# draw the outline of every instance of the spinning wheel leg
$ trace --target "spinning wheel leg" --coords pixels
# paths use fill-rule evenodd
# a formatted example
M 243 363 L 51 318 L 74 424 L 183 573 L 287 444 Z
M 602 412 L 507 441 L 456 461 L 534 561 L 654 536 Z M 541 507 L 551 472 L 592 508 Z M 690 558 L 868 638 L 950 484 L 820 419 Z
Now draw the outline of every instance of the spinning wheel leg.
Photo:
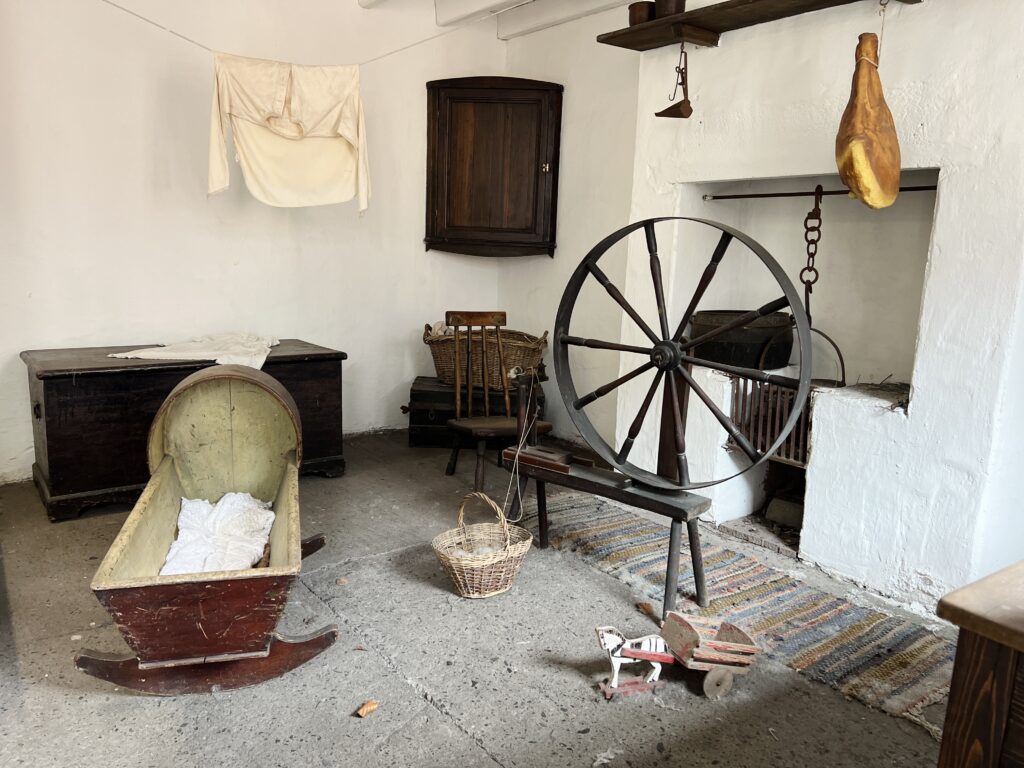
M 668 557 L 663 604 L 663 619 L 671 611 L 675 609 L 677 597 L 681 531 L 681 522 L 673 517 L 671 521 Z
M 707 607 L 709 603 L 707 592 L 701 547 L 699 537 L 698 520 L 695 518 L 687 522 L 688 535 L 697 601 L 701 607 Z
M 338 637 L 338 626 L 330 625 L 313 634 L 294 638 L 284 637 L 275 633 L 271 637 L 266 657 L 242 659 L 147 669 L 140 669 L 137 657 L 121 658 L 97 652 L 85 652 L 76 656 L 75 665 L 78 670 L 121 687 L 151 694 L 168 696 L 230 690 L 245 687 L 270 680 L 292 670 L 315 657 L 332 645 Z
M 546 500 L 546 485 L 544 481 L 537 480 L 536 485 L 538 518 L 539 544 L 539 548 L 547 548 L 549 543 L 548 534 L 548 520 Z

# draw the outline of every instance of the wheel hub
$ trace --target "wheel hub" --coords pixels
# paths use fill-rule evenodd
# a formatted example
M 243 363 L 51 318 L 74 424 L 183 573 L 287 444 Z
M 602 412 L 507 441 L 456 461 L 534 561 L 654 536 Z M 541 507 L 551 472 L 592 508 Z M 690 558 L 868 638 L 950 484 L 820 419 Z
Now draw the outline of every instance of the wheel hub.
M 681 353 L 680 345 L 670 340 L 666 340 L 660 342 L 653 347 L 651 354 L 651 360 L 661 371 L 667 371 L 675 369 L 681 361 Z

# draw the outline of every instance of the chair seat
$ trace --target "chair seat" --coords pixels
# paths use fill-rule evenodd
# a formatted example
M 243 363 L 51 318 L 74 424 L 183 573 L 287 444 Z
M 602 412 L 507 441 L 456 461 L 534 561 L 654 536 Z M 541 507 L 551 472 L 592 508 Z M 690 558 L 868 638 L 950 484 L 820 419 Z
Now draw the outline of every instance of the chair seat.
M 519 433 L 517 419 L 513 417 L 492 416 L 490 417 L 470 417 L 450 420 L 446 423 L 452 429 L 462 433 L 471 435 L 475 438 L 508 437 L 517 437 Z M 538 421 L 536 425 L 538 433 L 547 433 L 551 431 L 553 425 L 549 422 Z

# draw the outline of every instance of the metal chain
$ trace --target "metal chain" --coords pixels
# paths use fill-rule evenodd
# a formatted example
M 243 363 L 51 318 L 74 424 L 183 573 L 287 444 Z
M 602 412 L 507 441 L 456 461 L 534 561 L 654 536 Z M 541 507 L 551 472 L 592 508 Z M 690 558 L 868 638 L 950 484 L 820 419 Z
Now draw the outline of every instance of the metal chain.
M 819 280 L 819 272 L 814 264 L 821 236 L 821 205 L 823 194 L 823 186 L 817 185 L 815 191 L 815 201 L 814 206 L 804 219 L 804 237 L 806 245 L 807 263 L 798 276 L 804 287 L 804 304 L 809 323 L 811 323 L 811 317 L 810 300 L 814 284 Z

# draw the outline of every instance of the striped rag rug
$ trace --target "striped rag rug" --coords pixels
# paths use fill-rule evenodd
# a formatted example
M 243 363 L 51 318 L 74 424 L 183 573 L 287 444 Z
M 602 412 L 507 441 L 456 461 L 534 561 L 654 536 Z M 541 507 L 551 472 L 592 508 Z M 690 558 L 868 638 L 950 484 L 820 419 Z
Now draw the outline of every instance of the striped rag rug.
M 870 706 L 915 721 L 938 737 L 938 728 L 921 717 L 922 708 L 946 698 L 956 646 L 914 622 L 862 606 L 810 586 L 749 556 L 718 546 L 704 544 L 703 553 L 710 605 L 702 610 L 693 600 L 693 574 L 684 550 L 681 560 L 678 610 L 734 622 L 751 632 L 769 656 Z M 574 551 L 594 566 L 634 586 L 648 599 L 662 601 L 668 546 L 668 529 L 625 510 L 612 502 L 581 493 L 550 494 L 548 502 L 550 543 L 556 548 Z M 536 505 L 532 495 L 526 502 L 524 524 L 536 531 Z

